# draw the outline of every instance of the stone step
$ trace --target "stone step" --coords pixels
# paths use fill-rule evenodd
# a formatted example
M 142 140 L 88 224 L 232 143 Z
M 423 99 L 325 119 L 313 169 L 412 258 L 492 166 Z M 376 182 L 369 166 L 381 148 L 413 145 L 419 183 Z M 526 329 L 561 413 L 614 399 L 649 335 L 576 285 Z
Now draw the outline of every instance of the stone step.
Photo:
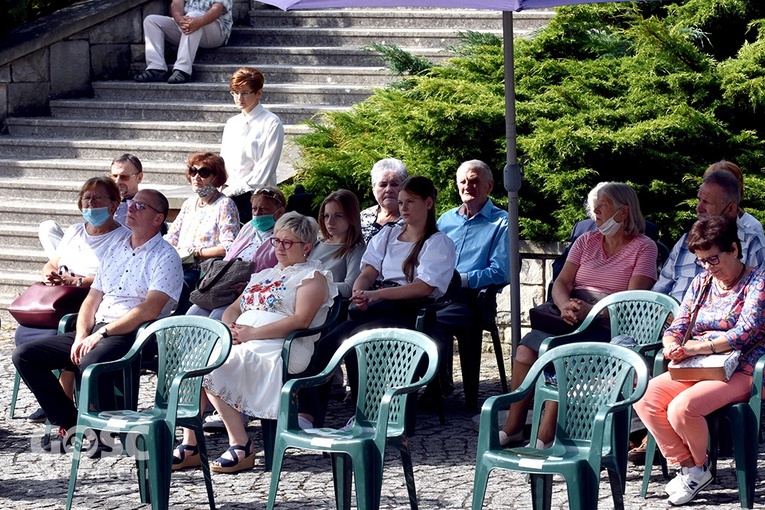
M 178 85 L 171 85 L 164 83 L 145 84 L 128 81 L 104 81 L 93 83 L 95 98 L 106 100 L 137 101 L 176 101 L 180 96 L 186 101 L 197 101 L 204 102 L 217 101 L 226 102 L 230 101 L 228 83 L 201 83 L 195 82 Z M 353 85 L 327 85 L 317 86 L 297 84 L 271 84 L 264 89 L 263 100 L 264 104 L 281 103 L 350 106 L 367 98 L 372 94 L 372 87 Z
M 4 309 L 19 295 L 32 284 L 41 280 L 41 270 L 45 262 L 37 268 L 37 271 L 32 272 L 13 270 L 4 271 L 0 276 L 0 307 Z
M 31 181 L 47 187 L 49 182 L 66 180 L 76 191 L 88 178 L 107 173 L 113 157 L 122 153 L 114 152 L 108 157 L 97 159 L 56 159 L 52 158 L 26 159 L 0 159 L 0 175 L 4 180 L 19 183 L 26 181 Z M 152 161 L 144 158 L 138 151 L 131 151 L 142 160 L 144 173 L 143 185 L 159 188 L 164 185 L 173 186 L 179 186 L 187 184 L 183 175 L 184 167 L 183 162 L 172 162 L 164 163 Z
M 300 46 L 361 47 L 376 43 L 401 47 L 442 48 L 458 44 L 461 39 L 455 29 L 431 28 L 407 28 L 401 29 L 379 28 L 358 28 L 338 29 L 316 28 L 268 28 L 238 27 L 231 35 L 228 43 L 233 46 L 247 45 L 280 46 Z M 501 28 L 493 30 L 482 29 L 476 31 L 484 33 L 493 33 L 501 37 Z M 516 30 L 515 36 L 528 35 L 528 31 Z
M 25 225 L 0 223 L 0 246 L 22 248 L 28 250 L 41 249 L 41 246 L 38 235 L 38 229 L 36 225 Z M 3 272 L 0 272 L 1 277 Z
M 250 27 L 306 27 L 329 28 L 375 28 L 383 26 L 394 28 L 415 28 L 425 26 L 432 28 L 444 28 L 456 30 L 502 30 L 502 13 L 497 11 L 465 9 L 412 9 L 400 10 L 388 8 L 380 9 L 366 8 L 362 9 L 331 9 L 316 11 L 290 11 L 286 12 L 266 10 L 250 10 Z M 529 30 L 543 27 L 554 14 L 554 10 L 531 10 L 513 13 L 514 28 Z
M 268 64 L 339 66 L 357 66 L 372 67 L 381 65 L 381 59 L 376 53 L 348 47 L 288 47 L 248 46 L 240 45 L 238 46 L 226 46 L 212 50 L 200 50 L 195 61 L 195 65 L 210 63 L 216 64 L 225 63 L 234 63 L 238 66 L 250 66 L 258 68 Z M 438 48 L 430 48 L 424 49 L 411 47 L 401 48 L 433 62 L 442 62 L 453 55 Z
M 389 70 L 382 66 L 368 66 L 364 67 L 348 66 L 300 66 L 270 65 L 266 64 L 257 67 L 264 75 L 266 79 L 266 93 L 272 83 L 310 84 L 317 85 L 363 85 L 375 87 L 385 86 L 395 79 Z M 240 66 L 232 64 L 196 64 L 194 68 L 194 81 L 213 83 L 228 83 L 231 76 Z
M 51 100 L 51 110 L 54 118 L 84 118 L 122 120 L 140 120 L 160 122 L 167 121 L 224 123 L 231 117 L 241 112 L 231 101 L 225 104 L 221 103 L 159 102 L 142 101 L 138 102 L 113 101 L 86 99 L 74 99 L 72 100 Z M 294 125 L 311 118 L 318 113 L 333 111 L 346 111 L 351 107 L 337 107 L 326 105 L 263 104 L 267 109 L 278 115 L 285 125 Z
M 30 274 L 34 274 L 36 271 L 39 276 L 39 272 L 48 260 L 41 248 L 34 250 L 28 250 L 0 247 L 0 267 L 2 267 L 4 272 L 16 272 Z
M 74 181 L 54 180 L 25 180 L 0 178 L 0 199 L 11 198 L 31 200 L 38 200 L 42 199 L 49 201 L 76 202 L 81 184 Z

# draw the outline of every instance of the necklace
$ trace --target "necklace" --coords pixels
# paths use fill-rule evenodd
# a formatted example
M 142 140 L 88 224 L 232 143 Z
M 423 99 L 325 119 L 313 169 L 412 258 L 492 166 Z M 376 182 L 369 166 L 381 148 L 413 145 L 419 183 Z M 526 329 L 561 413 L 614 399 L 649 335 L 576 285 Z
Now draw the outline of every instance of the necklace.
M 742 263 L 742 269 L 737 277 L 732 283 L 728 285 L 724 284 L 719 280 L 716 282 L 721 289 L 726 291 L 731 289 L 737 285 L 741 281 L 747 269 L 747 265 Z

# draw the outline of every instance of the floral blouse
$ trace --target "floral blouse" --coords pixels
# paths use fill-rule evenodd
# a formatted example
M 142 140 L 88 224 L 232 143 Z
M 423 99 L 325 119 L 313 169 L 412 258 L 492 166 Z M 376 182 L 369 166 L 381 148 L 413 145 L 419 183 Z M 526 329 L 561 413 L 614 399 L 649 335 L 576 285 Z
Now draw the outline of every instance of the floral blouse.
M 726 291 L 722 291 L 713 283 L 707 296 L 698 313 L 692 332 L 693 338 L 703 335 L 705 339 L 711 340 L 724 337 L 733 348 L 745 352 L 755 343 L 765 338 L 765 319 L 762 314 L 765 307 L 765 270 L 754 269 L 734 287 Z M 681 306 L 680 312 L 666 332 L 664 336 L 673 336 L 679 343 L 683 341 L 696 302 L 702 290 L 708 273 L 705 271 L 694 278 Z M 765 346 L 761 345 L 741 359 L 737 371 L 752 375 L 755 363 L 765 351 Z
M 191 197 L 184 202 L 178 215 L 170 226 L 165 238 L 176 250 L 186 250 L 191 251 L 208 247 L 223 246 L 227 251 L 240 231 L 240 224 L 238 211 L 232 199 L 221 194 L 214 202 L 203 207 L 194 209 L 198 197 Z
M 402 227 L 405 223 L 401 217 L 395 222 L 390 222 L 385 225 L 378 224 L 376 220 L 380 208 L 378 204 L 361 211 L 360 216 L 363 237 L 366 244 L 368 244 L 371 238 L 381 231 L 383 227 L 388 226 L 392 227 L 396 225 L 401 225 Z

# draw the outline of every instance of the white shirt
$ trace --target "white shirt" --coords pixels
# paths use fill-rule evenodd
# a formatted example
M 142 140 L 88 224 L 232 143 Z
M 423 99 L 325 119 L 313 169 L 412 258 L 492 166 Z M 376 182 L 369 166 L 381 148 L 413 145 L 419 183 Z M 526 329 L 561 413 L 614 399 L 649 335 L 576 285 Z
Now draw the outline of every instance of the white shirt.
M 99 263 L 106 249 L 113 243 L 120 242 L 131 235 L 131 231 L 122 225 L 106 234 L 98 235 L 91 235 L 87 233 L 84 222 L 72 225 L 68 228 L 56 250 L 56 254 L 59 258 L 59 268 L 65 266 L 68 271 L 81 276 L 90 276 L 96 273 Z
M 229 119 L 224 128 L 221 145 L 220 156 L 224 159 L 228 177 L 227 186 L 232 188 L 234 197 L 266 185 L 277 186 L 276 173 L 284 141 L 284 131 L 281 121 L 277 116 L 258 104 L 248 115 L 240 114 Z
M 402 265 L 409 254 L 415 243 L 403 241 L 398 239 L 404 228 L 397 225 L 389 229 L 385 229 L 371 239 L 361 261 L 361 270 L 367 265 L 374 267 L 379 273 L 378 280 L 386 280 L 395 282 L 401 285 L 409 283 L 403 270 Z M 441 232 L 437 232 L 426 240 L 420 253 L 415 270 L 414 279 L 423 282 L 435 288 L 428 297 L 437 298 L 445 294 L 453 275 L 456 261 L 456 252 L 454 244 L 450 238 Z
M 180 258 L 175 249 L 158 234 L 136 249 L 131 248 L 130 237 L 111 245 L 104 254 L 91 287 L 103 292 L 103 298 L 95 314 L 96 323 L 114 321 L 145 301 L 148 292 L 154 290 L 162 292 L 170 298 L 157 318 L 168 316 L 177 303 L 180 296 L 183 283 L 183 273 Z

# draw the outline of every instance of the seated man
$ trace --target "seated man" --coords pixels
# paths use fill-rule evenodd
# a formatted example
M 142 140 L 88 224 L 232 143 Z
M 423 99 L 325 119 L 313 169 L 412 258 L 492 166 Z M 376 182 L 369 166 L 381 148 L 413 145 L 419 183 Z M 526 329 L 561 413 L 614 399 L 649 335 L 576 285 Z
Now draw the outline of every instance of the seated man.
M 699 189 L 698 196 L 699 201 L 696 209 L 698 219 L 710 215 L 721 215 L 735 220 L 738 228 L 738 236 L 741 242 L 743 260 L 748 266 L 759 267 L 765 259 L 765 241 L 762 230 L 757 230 L 746 224 L 738 214 L 741 194 L 737 178 L 728 171 L 716 170 L 706 175 Z M 696 256 L 688 250 L 686 233 L 675 244 L 652 290 L 671 295 L 681 302 L 693 278 L 704 270 L 695 263 Z
M 739 185 L 740 195 L 740 199 L 743 200 L 744 194 L 744 187 L 743 174 L 739 166 L 732 162 L 724 160 L 722 160 L 709 166 L 705 171 L 703 177 L 705 177 L 710 173 L 717 170 L 723 170 L 728 172 L 735 176 Z M 754 217 L 739 206 L 737 214 L 737 222 L 746 226 L 762 234 L 763 230 L 762 224 Z
M 166 81 L 171 84 L 185 83 L 191 81 L 192 67 L 198 48 L 214 48 L 222 46 L 228 41 L 233 23 L 232 14 L 233 0 L 172 0 L 170 7 L 170 17 L 152 14 L 146 17 L 143 23 L 145 43 L 145 52 L 147 67 L 145 71 L 134 78 L 137 82 L 155 82 Z M 178 46 L 178 50 L 173 72 L 168 79 L 165 57 L 165 39 Z
M 91 364 L 118 359 L 128 352 L 134 342 L 137 328 L 144 322 L 168 316 L 180 296 L 183 279 L 180 259 L 175 249 L 163 240 L 159 232 L 168 211 L 168 200 L 156 190 L 141 190 L 131 203 L 127 217 L 127 227 L 132 230 L 130 237 L 109 247 L 100 263 L 89 293 L 78 312 L 76 332 L 39 339 L 17 347 L 13 354 L 13 362 L 23 380 L 34 394 L 52 425 L 58 429 L 50 444 L 57 440 L 61 444 L 69 429 L 76 425 L 77 411 L 72 401 L 67 397 L 51 370 L 58 369 L 81 371 Z M 115 409 L 114 384 L 100 384 L 98 399 L 102 410 Z
M 138 186 L 143 178 L 142 165 L 140 160 L 134 155 L 127 153 L 114 159 L 111 164 L 110 175 L 118 187 L 122 201 L 114 215 L 114 219 L 121 224 L 125 225 L 127 210 L 127 200 L 131 199 L 138 191 Z M 60 225 L 54 220 L 45 220 L 39 225 L 38 237 L 48 259 L 53 259 L 57 253 L 57 248 L 64 236 L 64 232 Z
M 438 219 L 438 228 L 453 241 L 456 249 L 456 269 L 460 274 L 462 286 L 453 303 L 437 313 L 437 320 L 433 335 L 438 343 L 442 361 L 439 375 L 443 395 L 453 392 L 452 371 L 453 335 L 458 336 L 463 363 L 469 359 L 475 362 L 470 368 L 463 366 L 463 374 L 470 370 L 478 370 L 480 362 L 480 350 L 482 334 L 480 312 L 476 308 L 476 298 L 480 289 L 491 284 L 501 285 L 509 281 L 509 261 L 508 216 L 507 212 L 494 206 L 489 196 L 494 184 L 492 173 L 488 165 L 479 160 L 472 160 L 463 163 L 457 170 L 456 183 L 463 205 L 446 212 Z M 477 387 L 465 377 L 465 397 L 468 408 L 477 405 Z

